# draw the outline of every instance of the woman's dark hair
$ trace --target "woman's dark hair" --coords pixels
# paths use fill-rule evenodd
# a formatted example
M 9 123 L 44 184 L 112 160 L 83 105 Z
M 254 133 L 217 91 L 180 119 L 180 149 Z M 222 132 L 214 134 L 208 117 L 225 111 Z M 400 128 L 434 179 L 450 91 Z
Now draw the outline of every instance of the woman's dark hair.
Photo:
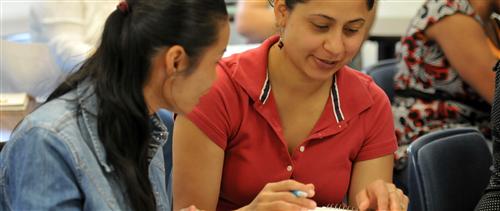
M 285 2 L 287 6 L 288 9 L 293 9 L 297 3 L 305 3 L 309 1 L 310 0 L 285 0 Z M 368 11 L 369 9 L 370 11 L 373 7 L 376 0 L 366 0 L 367 2 Z M 268 2 L 272 5 L 274 5 L 273 0 L 268 0 Z
M 48 101 L 58 97 L 76 88 L 79 83 L 89 79 L 94 86 L 96 95 L 98 99 L 98 135 L 103 144 L 107 154 L 107 161 L 112 164 L 121 181 L 125 186 L 128 200 L 133 210 L 155 210 L 155 199 L 148 175 L 148 163 L 147 158 L 148 144 L 152 138 L 150 134 L 152 129 L 149 123 L 149 112 L 143 94 L 143 88 L 148 78 L 152 58 L 157 52 L 165 47 L 176 45 L 182 46 L 189 57 L 190 65 L 197 65 L 202 52 L 215 43 L 218 38 L 220 28 L 228 16 L 224 0 L 127 0 L 128 10 L 117 9 L 110 14 L 106 21 L 100 43 L 94 54 L 83 63 L 77 72 L 67 78 L 50 96 Z

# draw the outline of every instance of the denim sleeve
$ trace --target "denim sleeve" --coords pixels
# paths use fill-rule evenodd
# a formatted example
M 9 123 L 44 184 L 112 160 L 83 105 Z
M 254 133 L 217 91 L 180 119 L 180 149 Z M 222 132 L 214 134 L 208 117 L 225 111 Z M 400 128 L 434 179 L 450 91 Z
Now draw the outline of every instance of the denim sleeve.
M 41 128 L 33 128 L 9 141 L 9 142 L 2 152 L 0 160 L 0 167 L 2 174 L 0 182 L 1 194 L 0 210 L 82 210 L 82 198 L 77 181 L 76 166 L 71 152 L 65 143 L 51 131 Z

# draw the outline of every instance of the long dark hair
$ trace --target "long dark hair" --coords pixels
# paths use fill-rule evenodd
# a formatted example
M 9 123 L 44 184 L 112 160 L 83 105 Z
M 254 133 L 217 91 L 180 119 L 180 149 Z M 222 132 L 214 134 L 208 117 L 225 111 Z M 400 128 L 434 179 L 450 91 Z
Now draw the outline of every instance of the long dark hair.
M 196 65 L 201 53 L 216 42 L 222 21 L 227 20 L 227 13 L 224 0 L 127 0 L 128 10 L 117 9 L 110 14 L 106 21 L 100 43 L 94 54 L 83 63 L 77 72 L 66 79 L 49 97 L 48 102 L 76 88 L 79 83 L 85 80 L 90 80 L 95 87 L 95 92 L 98 99 L 98 135 L 106 150 L 108 162 L 112 164 L 125 188 L 130 206 L 135 210 L 155 210 L 155 199 L 149 179 L 147 156 L 148 144 L 151 138 L 148 109 L 143 94 L 143 88 L 148 78 L 151 65 L 151 58 L 162 48 L 174 45 L 181 45 L 189 56 L 190 66 Z
M 309 1 L 310 0 L 285 0 L 285 2 L 287 6 L 288 9 L 293 9 L 296 4 L 299 3 L 305 3 Z M 375 2 L 375 0 L 366 0 L 367 2 L 368 11 L 369 9 L 370 11 L 373 7 Z M 268 0 L 268 1 L 271 5 L 275 4 L 273 2 L 273 0 Z

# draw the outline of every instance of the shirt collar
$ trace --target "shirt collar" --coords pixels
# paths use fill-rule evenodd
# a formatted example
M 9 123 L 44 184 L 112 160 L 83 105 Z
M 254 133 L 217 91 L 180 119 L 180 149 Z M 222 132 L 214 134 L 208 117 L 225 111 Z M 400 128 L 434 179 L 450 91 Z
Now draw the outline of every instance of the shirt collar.
M 248 95 L 254 102 L 265 105 L 271 93 L 271 86 L 267 69 L 268 59 L 268 55 L 270 47 L 279 40 L 279 36 L 273 36 L 266 40 L 258 47 L 245 52 L 228 57 L 223 63 L 223 68 L 233 71 L 230 75 L 234 80 Z M 333 81 L 330 96 L 332 113 L 338 123 L 351 118 L 367 108 L 374 102 L 368 90 L 369 83 L 370 81 L 366 75 L 358 71 L 345 66 L 338 71 L 332 78 Z
M 92 146 L 94 152 L 100 165 L 103 167 L 106 172 L 110 172 L 114 170 L 113 166 L 107 162 L 104 146 L 98 136 L 97 122 L 98 106 L 98 100 L 95 92 L 95 88 L 90 79 L 83 80 L 77 87 L 76 92 L 78 101 L 83 111 L 82 114 L 82 126 L 81 130 L 86 130 Z M 151 151 L 153 157 L 157 152 L 158 148 L 161 148 L 167 141 L 168 137 L 168 129 L 161 120 L 161 119 L 156 113 L 150 117 L 150 123 L 152 127 L 152 132 L 151 136 L 155 139 L 155 145 L 159 147 Z
M 259 47 L 258 47 L 239 54 L 235 54 L 225 59 L 222 63 L 222 68 L 232 71 L 231 76 L 236 83 L 240 85 L 243 89 L 254 102 L 258 102 L 264 104 L 269 96 L 271 89 L 268 78 L 267 69 L 268 53 L 271 46 L 278 41 L 279 37 L 274 36 L 264 41 Z
M 334 76 L 331 91 L 331 96 L 333 113 L 338 121 L 336 122 L 341 122 L 345 120 L 349 120 L 368 108 L 373 104 L 374 100 L 369 90 L 369 87 L 374 85 L 374 82 L 365 74 L 344 65 Z
M 97 97 L 95 93 L 95 89 L 90 78 L 84 80 L 79 84 L 78 85 L 76 91 L 77 92 L 78 100 L 83 109 L 87 111 L 93 115 L 97 115 L 98 111 L 97 110 Z

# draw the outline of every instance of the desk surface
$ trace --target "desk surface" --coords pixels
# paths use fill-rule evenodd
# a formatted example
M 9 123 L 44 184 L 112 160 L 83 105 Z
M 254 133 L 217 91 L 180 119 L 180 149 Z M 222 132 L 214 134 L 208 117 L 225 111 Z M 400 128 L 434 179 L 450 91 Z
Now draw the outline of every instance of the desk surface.
M 0 141 L 6 141 L 8 140 L 11 133 L 15 126 L 28 114 L 38 105 L 35 101 L 34 99 L 30 98 L 30 101 L 27 109 L 23 111 L 0 111 Z

